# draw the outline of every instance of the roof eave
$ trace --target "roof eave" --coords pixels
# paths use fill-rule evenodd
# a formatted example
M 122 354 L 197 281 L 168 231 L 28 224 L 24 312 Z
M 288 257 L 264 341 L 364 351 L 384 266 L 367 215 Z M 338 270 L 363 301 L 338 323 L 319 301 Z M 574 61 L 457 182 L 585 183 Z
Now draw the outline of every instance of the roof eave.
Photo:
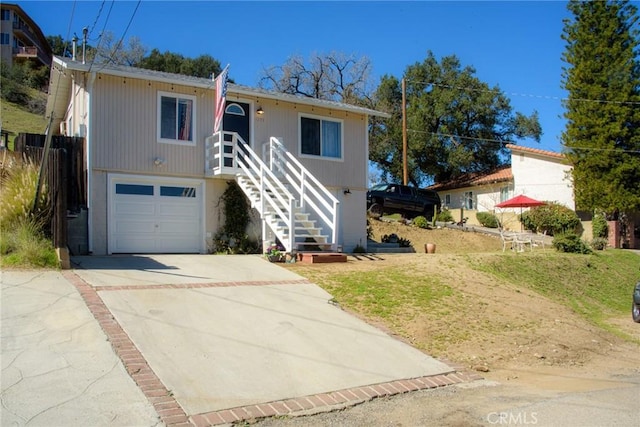
M 62 67 L 82 72 L 93 72 L 102 73 L 119 77 L 139 79 L 146 79 L 158 82 L 173 84 L 189 85 L 200 88 L 213 90 L 215 86 L 212 80 L 188 76 L 177 75 L 149 70 L 147 74 L 136 73 L 123 69 L 101 66 L 92 66 L 89 64 L 83 64 L 76 61 L 66 61 L 62 58 L 58 57 L 54 57 L 54 63 Z M 371 116 L 387 118 L 392 117 L 388 113 L 333 101 L 321 100 L 313 98 L 305 98 L 283 93 L 254 89 L 245 86 L 229 83 L 228 86 L 228 93 L 275 100 L 297 104 L 309 105 L 344 111 Z

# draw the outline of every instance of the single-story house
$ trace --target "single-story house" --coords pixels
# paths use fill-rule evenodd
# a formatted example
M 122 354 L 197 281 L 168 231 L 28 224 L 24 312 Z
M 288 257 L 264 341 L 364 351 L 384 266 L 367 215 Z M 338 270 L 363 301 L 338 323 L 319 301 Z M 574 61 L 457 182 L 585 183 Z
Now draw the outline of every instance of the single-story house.
M 503 212 L 494 206 L 517 195 L 524 194 L 534 199 L 559 203 L 575 211 L 575 203 L 572 183 L 570 174 L 571 168 L 563 154 L 550 151 L 509 144 L 505 146 L 511 151 L 511 161 L 509 165 L 505 165 L 483 173 L 469 173 L 447 182 L 440 182 L 428 187 L 439 193 L 443 206 L 456 213 L 452 212 L 455 220 L 461 220 L 456 214 L 468 218 L 469 223 L 475 223 L 475 212 Z
M 352 105 L 273 92 L 229 83 L 227 88 L 222 131 L 214 133 L 216 86 L 213 80 L 122 66 L 83 63 L 54 56 L 46 114 L 53 117 L 52 129 L 64 135 L 85 137 L 86 158 L 88 251 L 93 254 L 134 253 L 207 253 L 212 238 L 225 222 L 220 213 L 220 199 L 230 180 L 236 180 L 260 216 L 254 227 L 264 244 L 278 240 L 290 251 L 305 250 L 305 244 L 323 249 L 351 251 L 358 245 L 366 246 L 366 202 L 368 159 L 368 122 L 371 115 L 387 117 L 384 113 Z

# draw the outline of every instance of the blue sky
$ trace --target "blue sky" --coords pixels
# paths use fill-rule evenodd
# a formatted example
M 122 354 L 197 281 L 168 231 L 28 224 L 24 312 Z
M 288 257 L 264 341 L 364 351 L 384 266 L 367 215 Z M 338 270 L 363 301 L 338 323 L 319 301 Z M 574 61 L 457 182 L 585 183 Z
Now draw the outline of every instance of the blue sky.
M 115 1 L 108 17 L 112 1 L 16 1 L 40 26 L 45 35 L 81 36 L 83 26 L 91 29 L 89 42 L 95 46 L 103 27 L 120 37 L 132 20 L 125 37 L 138 36 L 146 47 L 180 53 L 189 58 L 208 53 L 224 65 L 230 64 L 230 75 L 238 83 L 256 87 L 260 71 L 265 67 L 284 63 L 289 56 L 296 54 L 306 58 L 314 52 L 326 53 L 336 51 L 370 57 L 375 84 L 384 73 L 401 78 L 406 66 L 423 61 L 429 49 L 439 58 L 455 53 L 464 66 L 474 66 L 477 77 L 491 86 L 498 85 L 510 99 L 514 110 L 528 115 L 537 109 L 543 131 L 540 144 L 532 140 L 519 141 L 523 145 L 554 151 L 561 151 L 560 135 L 565 125 L 561 100 L 567 94 L 561 89 L 562 55 L 565 45 L 561 37 L 564 18 L 570 17 L 564 1 L 422 1 L 400 2 L 365 1 L 284 2 L 266 1 L 253 2 L 193 1 L 178 2 L 142 0 L 139 4 L 135 1 Z

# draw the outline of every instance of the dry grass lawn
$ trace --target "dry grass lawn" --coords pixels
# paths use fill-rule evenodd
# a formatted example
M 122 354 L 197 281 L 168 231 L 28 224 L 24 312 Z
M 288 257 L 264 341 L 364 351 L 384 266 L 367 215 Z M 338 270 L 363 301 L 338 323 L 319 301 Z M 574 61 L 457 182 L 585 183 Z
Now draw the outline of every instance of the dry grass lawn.
M 478 266 L 497 257 L 526 257 L 534 267 L 537 262 L 556 255 L 552 248 L 521 254 L 503 252 L 500 237 L 449 229 L 426 230 L 395 223 L 371 221 L 374 240 L 379 241 L 383 235 L 394 233 L 413 242 L 415 254 L 353 254 L 346 263 L 324 264 L 287 264 L 288 268 L 320 285 L 333 295 L 342 308 L 384 329 L 433 356 L 458 362 L 476 369 L 516 369 L 533 366 L 582 366 L 604 358 L 612 352 L 625 352 L 634 362 L 638 362 L 637 344 L 640 340 L 640 328 L 630 320 L 630 315 L 616 315 L 605 322 L 626 336 L 626 340 L 587 322 L 567 305 L 539 293 L 484 272 Z M 436 244 L 436 254 L 426 254 L 423 247 L 427 242 Z

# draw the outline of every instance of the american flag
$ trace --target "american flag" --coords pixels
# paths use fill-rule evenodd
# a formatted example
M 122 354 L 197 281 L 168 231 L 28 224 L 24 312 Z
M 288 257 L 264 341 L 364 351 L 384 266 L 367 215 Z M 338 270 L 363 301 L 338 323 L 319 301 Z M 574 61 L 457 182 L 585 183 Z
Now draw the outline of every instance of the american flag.
M 216 92 L 214 124 L 214 134 L 222 129 L 222 123 L 224 114 L 226 97 L 227 85 L 227 75 L 229 66 L 227 66 L 218 76 L 215 80 L 216 82 Z

